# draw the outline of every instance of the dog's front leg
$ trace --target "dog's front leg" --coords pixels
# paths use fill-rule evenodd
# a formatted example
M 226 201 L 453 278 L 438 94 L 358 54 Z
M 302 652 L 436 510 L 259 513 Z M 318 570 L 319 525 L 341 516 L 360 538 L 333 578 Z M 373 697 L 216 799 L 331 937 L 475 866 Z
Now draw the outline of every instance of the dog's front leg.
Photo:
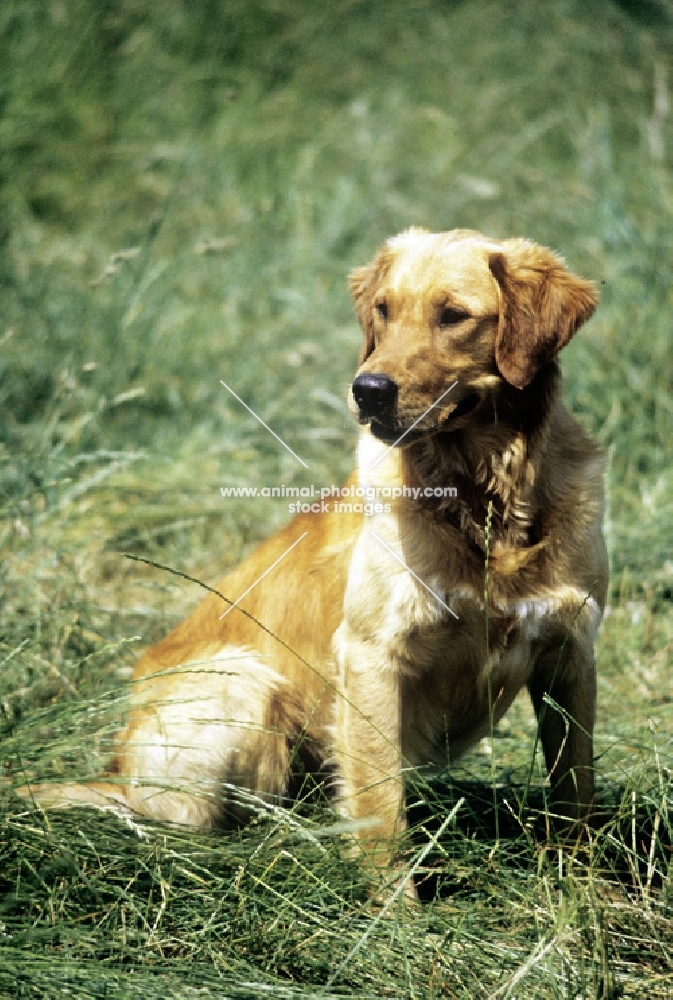
M 593 803 L 594 789 L 593 745 L 592 739 L 595 715 L 596 683 L 593 649 L 587 638 L 579 641 L 572 639 L 564 644 L 559 641 L 560 649 L 547 649 L 539 656 L 528 686 L 538 719 L 541 740 L 552 789 L 552 799 L 556 812 L 567 821 L 580 819 L 588 813 Z
M 383 654 L 380 645 L 358 638 L 345 620 L 335 635 L 335 652 L 338 664 L 339 690 L 337 696 L 335 718 L 335 751 L 340 787 L 340 799 L 343 812 L 357 822 L 356 835 L 370 862 L 378 866 L 390 864 L 394 851 L 396 838 L 405 827 L 404 808 L 404 788 L 402 772 L 400 675 L 394 660 Z

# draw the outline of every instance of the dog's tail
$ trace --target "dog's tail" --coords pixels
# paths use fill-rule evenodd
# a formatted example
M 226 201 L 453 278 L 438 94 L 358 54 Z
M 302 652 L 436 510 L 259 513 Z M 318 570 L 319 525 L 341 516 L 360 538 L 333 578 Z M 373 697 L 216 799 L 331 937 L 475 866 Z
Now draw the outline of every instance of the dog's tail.
M 65 809 L 80 806 L 96 808 L 131 814 L 131 810 L 124 785 L 101 781 L 102 782 L 51 784 L 47 783 L 21 786 L 14 789 L 15 794 L 26 801 L 43 809 Z

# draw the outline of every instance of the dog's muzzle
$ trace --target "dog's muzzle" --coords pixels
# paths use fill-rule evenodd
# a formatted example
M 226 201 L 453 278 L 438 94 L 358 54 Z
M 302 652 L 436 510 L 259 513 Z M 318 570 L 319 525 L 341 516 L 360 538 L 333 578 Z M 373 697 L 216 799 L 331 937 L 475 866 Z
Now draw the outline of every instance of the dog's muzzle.
M 461 419 L 470 415 L 482 402 L 481 396 L 474 392 L 469 392 L 459 400 L 443 422 L 437 422 L 437 416 L 433 413 L 429 420 L 416 421 L 407 431 L 400 423 L 397 410 L 398 396 L 398 384 L 387 375 L 378 373 L 367 373 L 356 376 L 352 384 L 352 394 L 358 408 L 358 419 L 361 424 L 369 424 L 371 432 L 382 441 L 406 446 L 428 433 L 447 432 L 462 426 Z M 425 413 L 429 414 L 433 409 L 431 405 Z M 426 425 L 416 427 L 416 423 Z

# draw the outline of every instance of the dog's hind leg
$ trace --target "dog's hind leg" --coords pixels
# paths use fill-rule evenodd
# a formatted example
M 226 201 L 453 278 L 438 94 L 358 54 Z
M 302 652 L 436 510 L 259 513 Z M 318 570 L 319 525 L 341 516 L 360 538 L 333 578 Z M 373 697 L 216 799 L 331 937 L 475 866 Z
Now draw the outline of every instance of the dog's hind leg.
M 127 728 L 116 737 L 116 754 L 108 768 L 109 780 L 77 784 L 26 786 L 16 791 L 24 798 L 50 809 L 84 805 L 102 808 L 125 808 L 136 814 L 158 820 L 204 827 L 238 824 L 255 810 L 255 804 L 281 796 L 288 778 L 289 734 L 282 726 L 278 704 L 283 702 L 285 681 L 253 651 L 227 648 L 165 670 L 158 670 L 136 680 L 132 695 L 132 707 Z

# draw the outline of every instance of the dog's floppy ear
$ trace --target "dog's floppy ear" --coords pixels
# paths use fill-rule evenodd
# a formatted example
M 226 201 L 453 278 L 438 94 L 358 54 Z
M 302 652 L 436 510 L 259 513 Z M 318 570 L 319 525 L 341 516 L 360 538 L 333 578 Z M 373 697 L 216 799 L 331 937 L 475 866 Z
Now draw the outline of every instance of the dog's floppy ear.
M 354 269 L 349 276 L 349 288 L 355 304 L 356 315 L 364 334 L 364 342 L 360 353 L 358 365 L 362 365 L 372 352 L 375 346 L 373 320 L 374 301 L 378 287 L 389 269 L 392 262 L 392 251 L 385 245 L 378 253 L 372 262 L 364 266 Z
M 497 367 L 503 377 L 514 386 L 522 390 L 529 384 L 543 365 L 558 353 L 593 312 L 598 301 L 595 285 L 570 273 L 561 259 L 549 250 L 522 239 L 503 241 L 504 251 L 489 254 L 489 267 L 501 290 L 500 316 L 495 349 Z

